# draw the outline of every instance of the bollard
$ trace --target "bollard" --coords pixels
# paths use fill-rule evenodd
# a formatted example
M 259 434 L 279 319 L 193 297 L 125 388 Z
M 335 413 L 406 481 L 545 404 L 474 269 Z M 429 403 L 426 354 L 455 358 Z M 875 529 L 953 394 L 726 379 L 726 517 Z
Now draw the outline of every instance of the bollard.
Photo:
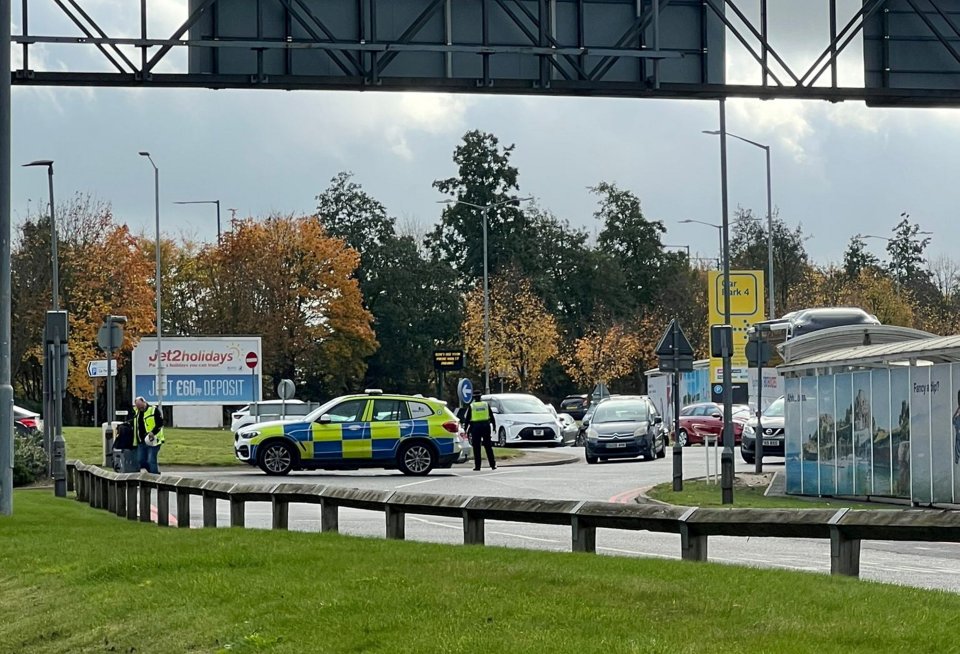
M 62 434 L 59 433 L 55 435 L 52 446 L 53 462 L 52 476 L 54 481 L 54 489 L 56 497 L 66 497 L 67 492 L 66 447 Z

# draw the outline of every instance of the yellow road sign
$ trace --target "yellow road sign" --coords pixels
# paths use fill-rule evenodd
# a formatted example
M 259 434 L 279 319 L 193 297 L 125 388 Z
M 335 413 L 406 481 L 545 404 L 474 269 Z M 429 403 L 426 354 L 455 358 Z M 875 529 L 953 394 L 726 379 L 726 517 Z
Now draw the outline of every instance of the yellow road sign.
M 747 383 L 748 366 L 745 350 L 748 339 L 747 328 L 754 323 L 764 320 L 764 271 L 730 271 L 730 285 L 729 289 L 730 307 L 730 323 L 733 329 L 734 350 L 731 360 L 731 375 L 733 383 Z M 711 270 L 708 274 L 708 304 L 710 325 L 724 324 L 724 293 L 722 272 Z M 710 377 L 711 383 L 722 382 L 722 358 L 711 358 L 710 365 L 711 373 Z

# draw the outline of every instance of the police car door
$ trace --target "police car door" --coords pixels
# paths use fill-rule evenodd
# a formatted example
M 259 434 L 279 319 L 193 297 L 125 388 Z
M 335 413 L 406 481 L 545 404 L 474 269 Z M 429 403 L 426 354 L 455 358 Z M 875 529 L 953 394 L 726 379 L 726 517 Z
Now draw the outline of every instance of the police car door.
M 369 423 L 363 420 L 367 410 L 368 400 L 364 398 L 354 398 L 340 403 L 323 415 L 313 426 L 313 434 L 315 458 L 321 460 L 331 460 L 371 458 Z
M 373 458 L 379 460 L 393 459 L 401 436 L 401 421 L 410 421 L 410 414 L 405 400 L 385 398 L 378 398 L 373 400 L 373 404 L 370 427 Z

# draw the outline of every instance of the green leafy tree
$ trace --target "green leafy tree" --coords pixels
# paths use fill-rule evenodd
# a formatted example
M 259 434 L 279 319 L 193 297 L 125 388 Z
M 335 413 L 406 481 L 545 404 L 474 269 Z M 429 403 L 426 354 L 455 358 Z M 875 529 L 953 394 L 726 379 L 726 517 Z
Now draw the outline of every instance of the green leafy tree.
M 878 258 L 866 249 L 866 244 L 860 233 L 850 238 L 848 246 L 844 254 L 843 267 L 845 274 L 852 279 L 856 279 L 863 270 L 880 270 L 880 263 Z

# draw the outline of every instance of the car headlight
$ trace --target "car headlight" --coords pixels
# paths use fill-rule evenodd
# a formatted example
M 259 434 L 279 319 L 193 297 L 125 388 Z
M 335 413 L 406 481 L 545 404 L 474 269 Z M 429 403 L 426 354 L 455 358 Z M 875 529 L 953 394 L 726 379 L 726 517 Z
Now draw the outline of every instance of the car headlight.
M 260 435 L 260 432 L 255 430 L 240 432 L 239 437 L 248 440 L 256 437 Z
M 599 435 L 597 431 L 593 429 L 588 429 L 587 434 L 587 436 L 588 440 L 595 441 L 599 438 Z
M 749 424 L 743 424 L 742 434 L 743 436 L 754 437 L 755 433 L 755 429 Z

